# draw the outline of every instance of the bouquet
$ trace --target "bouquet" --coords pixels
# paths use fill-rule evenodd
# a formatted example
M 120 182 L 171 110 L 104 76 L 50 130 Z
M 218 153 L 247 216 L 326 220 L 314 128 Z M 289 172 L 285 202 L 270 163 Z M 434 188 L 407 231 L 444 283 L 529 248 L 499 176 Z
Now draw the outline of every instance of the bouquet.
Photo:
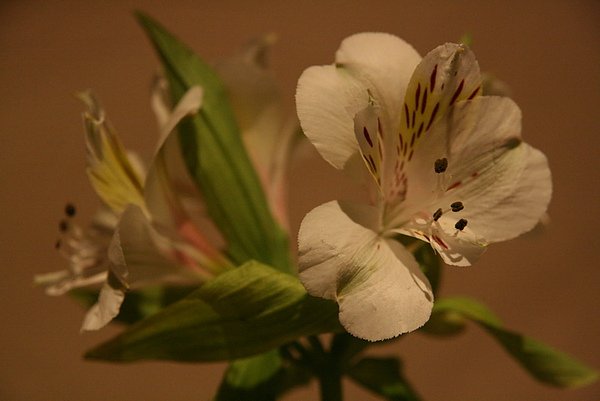
M 98 330 L 113 320 L 126 324 L 122 333 L 86 352 L 86 359 L 125 362 L 153 359 L 189 362 L 229 361 L 229 367 L 215 393 L 215 400 L 276 400 L 291 389 L 318 379 L 321 400 L 343 400 L 341 380 L 345 376 L 387 400 L 421 400 L 404 375 L 399 357 L 374 357 L 364 354 L 370 346 L 398 340 L 411 331 L 444 339 L 462 332 L 470 321 L 479 326 L 537 380 L 557 387 L 578 387 L 597 380 L 597 372 L 567 355 L 507 327 L 483 304 L 469 297 L 437 297 L 443 269 L 471 267 L 491 243 L 512 239 L 543 224 L 552 192 L 551 175 L 545 155 L 521 138 L 521 112 L 500 81 L 481 73 L 475 55 L 466 43 L 445 43 L 422 56 L 401 38 L 385 33 L 359 33 L 342 40 L 333 64 L 308 67 L 299 78 L 296 95 L 297 117 L 285 118 L 277 88 L 264 63 L 274 36 L 260 37 L 234 56 L 210 66 L 153 19 L 141 13 L 136 14 L 159 57 L 163 68 L 153 85 L 152 102 L 158 125 L 157 146 L 148 167 L 124 147 L 93 92 L 83 92 L 87 174 L 103 205 L 89 226 L 76 224 L 76 206 L 67 204 L 56 249 L 69 260 L 66 270 L 38 275 L 35 280 L 51 295 L 69 294 L 88 307 L 81 330 Z M 307 139 L 332 167 L 341 170 L 364 188 L 363 202 L 335 200 L 314 207 L 304 218 L 297 234 L 298 248 L 290 245 L 291 230 L 287 216 L 287 165 L 298 144 Z

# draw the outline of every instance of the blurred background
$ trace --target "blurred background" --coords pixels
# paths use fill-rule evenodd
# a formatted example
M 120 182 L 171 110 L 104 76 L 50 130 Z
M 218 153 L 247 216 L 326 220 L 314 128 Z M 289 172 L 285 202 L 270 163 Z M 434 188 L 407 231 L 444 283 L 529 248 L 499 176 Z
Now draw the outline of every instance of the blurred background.
M 473 35 L 473 47 L 482 68 L 507 82 L 524 115 L 523 126 L 526 141 L 547 153 L 554 177 L 554 196 L 549 210 L 551 223 L 542 235 L 530 235 L 511 242 L 493 246 L 475 267 L 468 269 L 445 268 L 442 295 L 469 295 L 481 299 L 503 318 L 506 325 L 574 355 L 592 366 L 599 367 L 600 309 L 598 247 L 600 184 L 598 171 L 600 83 L 600 1 L 362 1 L 112 1 L 2 1 L 0 5 L 0 184 L 0 255 L 3 272 L 0 284 L 0 400 L 209 400 L 218 385 L 225 364 L 190 365 L 160 362 L 113 365 L 81 360 L 83 351 L 119 332 L 118 325 L 94 333 L 78 333 L 84 311 L 67 297 L 51 298 L 32 285 L 33 274 L 63 269 L 64 263 L 53 248 L 65 202 L 77 204 L 80 223 L 86 224 L 98 204 L 84 173 L 84 152 L 81 117 L 82 106 L 71 94 L 91 86 L 100 97 L 127 147 L 150 157 L 157 133 L 149 104 L 150 83 L 159 63 L 130 12 L 138 8 L 154 16 L 209 61 L 225 57 L 250 39 L 270 31 L 280 36 L 270 62 L 291 115 L 296 81 L 303 69 L 310 65 L 331 63 L 340 40 L 354 32 L 383 31 L 403 37 L 423 55 L 442 42 L 457 41 L 465 32 Z M 374 348 L 373 353 L 400 355 L 405 360 L 405 372 L 425 400 L 562 400 L 579 401 L 600 399 L 600 384 L 573 391 L 556 390 L 535 382 L 480 329 L 471 325 L 463 335 L 444 341 L 412 333 L 390 346 Z M 296 159 L 291 180 L 292 224 L 295 230 L 304 214 L 319 203 L 352 194 L 355 189 L 340 178 L 307 146 L 300 157 Z M 348 401 L 377 399 L 348 381 L 345 385 Z M 318 397 L 315 385 L 288 395 L 287 400 L 309 400 Z M 323 185 L 336 177 L 338 185 Z

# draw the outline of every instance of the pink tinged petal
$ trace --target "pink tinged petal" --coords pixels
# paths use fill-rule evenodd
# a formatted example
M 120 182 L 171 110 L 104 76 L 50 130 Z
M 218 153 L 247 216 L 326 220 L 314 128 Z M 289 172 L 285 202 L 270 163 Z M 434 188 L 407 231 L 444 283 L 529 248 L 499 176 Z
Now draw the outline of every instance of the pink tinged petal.
M 122 303 L 125 295 L 124 290 L 111 287 L 108 283 L 105 283 L 100 292 L 98 301 L 87 313 L 82 324 L 81 331 L 90 331 L 97 330 L 103 327 L 118 315 Z
M 276 35 L 268 34 L 254 40 L 234 55 L 218 63 L 216 67 L 230 95 L 231 104 L 241 131 L 243 139 L 254 166 L 258 173 L 270 203 L 273 213 L 280 224 L 284 227 L 288 227 L 285 193 L 286 170 L 294 136 L 299 132 L 299 128 L 297 118 L 285 120 L 279 88 L 275 79 L 267 68 L 267 60 L 272 46 L 276 41 Z
M 152 224 L 160 229 L 161 233 L 173 239 L 173 241 L 185 243 L 194 248 L 194 258 L 200 260 L 203 266 L 212 270 L 217 270 L 230 264 L 218 249 L 218 245 L 223 243 L 220 233 L 206 214 L 200 193 L 190 177 L 182 159 L 179 138 L 172 134 L 166 140 L 156 157 L 147 177 L 145 185 L 145 196 L 146 208 L 152 220 Z
M 487 243 L 483 238 L 478 237 L 469 227 L 459 230 L 455 227 L 457 219 L 447 218 L 446 217 L 439 220 L 439 229 L 434 230 L 429 237 L 429 242 L 434 249 L 440 256 L 446 264 L 456 266 L 470 266 L 475 263 L 487 248 Z
M 207 278 L 207 273 L 202 271 L 194 264 L 185 265 L 187 254 L 181 254 L 174 242 L 163 236 L 151 226 L 141 209 L 132 205 L 127 208 L 122 216 L 109 250 L 109 258 L 111 262 L 110 271 L 118 281 L 122 283 L 123 287 L 129 289 L 139 288 L 145 285 L 156 283 L 188 284 L 201 282 Z
M 433 298 L 430 286 L 411 254 L 397 243 L 384 240 L 368 227 L 374 227 L 378 221 L 375 208 L 342 206 L 336 200 L 315 208 L 303 220 L 299 235 L 300 267 L 300 278 L 310 294 L 336 300 L 340 306 L 340 322 L 352 335 L 372 341 L 390 338 L 419 328 L 429 319 Z
M 367 106 L 369 98 L 366 88 L 343 69 L 332 66 L 313 66 L 305 70 L 299 79 L 296 94 L 296 107 L 301 126 L 304 133 L 316 148 L 324 159 L 338 169 L 342 169 L 350 158 L 358 151 L 358 145 L 353 133 L 353 119 L 357 112 Z

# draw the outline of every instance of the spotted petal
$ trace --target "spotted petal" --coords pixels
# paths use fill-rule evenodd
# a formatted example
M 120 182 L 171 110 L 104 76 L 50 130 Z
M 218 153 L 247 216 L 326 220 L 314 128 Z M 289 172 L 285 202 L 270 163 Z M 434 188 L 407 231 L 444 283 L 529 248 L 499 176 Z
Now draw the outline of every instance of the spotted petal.
M 399 216 L 406 216 L 422 213 L 423 219 L 429 219 L 430 229 L 420 228 L 420 232 L 428 235 L 428 241 L 433 239 L 432 234 L 437 234 L 442 241 L 430 241 L 442 254 L 453 255 L 445 259 L 447 263 L 459 265 L 471 264 L 482 251 L 482 246 L 488 243 L 512 238 L 534 227 L 545 211 L 549 201 L 551 189 L 550 173 L 544 156 L 521 141 L 521 114 L 515 103 L 508 98 L 490 97 L 479 97 L 472 100 L 459 102 L 449 110 L 448 115 L 435 123 L 427 137 L 422 140 L 407 171 L 409 178 L 407 201 Z M 439 174 L 434 171 L 435 160 L 447 160 L 447 169 Z M 469 230 L 461 232 L 453 227 L 460 219 L 465 219 L 468 223 Z M 419 238 L 424 238 L 415 231 L 414 223 L 402 223 L 398 220 L 396 224 L 403 225 Z M 432 219 L 436 210 L 443 211 L 438 223 L 433 223 Z M 455 212 L 451 212 L 453 202 L 461 202 L 462 206 Z M 462 250 L 452 249 L 450 242 L 454 243 Z M 472 243 L 472 249 L 468 249 L 467 243 Z M 463 259 L 458 258 L 459 253 L 464 255 Z M 446 228 L 439 232 L 438 226 Z
M 431 288 L 412 255 L 400 244 L 384 239 L 369 228 L 376 223 L 374 209 L 366 207 L 358 208 L 332 201 L 315 208 L 303 220 L 299 234 L 300 278 L 310 294 L 336 300 L 340 307 L 340 321 L 348 332 L 358 337 L 372 341 L 390 338 L 417 329 L 429 319 L 433 301 Z

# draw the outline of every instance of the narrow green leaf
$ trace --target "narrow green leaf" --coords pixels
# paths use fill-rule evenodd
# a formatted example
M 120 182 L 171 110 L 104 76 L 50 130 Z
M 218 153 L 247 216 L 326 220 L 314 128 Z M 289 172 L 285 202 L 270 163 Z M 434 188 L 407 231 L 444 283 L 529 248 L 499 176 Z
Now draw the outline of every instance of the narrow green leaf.
M 156 314 L 132 326 L 116 337 L 88 352 L 86 358 L 125 362 L 143 359 L 161 359 L 183 361 L 205 361 L 228 360 L 247 357 L 276 348 L 299 337 L 321 333 L 341 330 L 337 317 L 338 309 L 334 302 L 309 296 L 297 278 L 256 262 L 252 261 L 239 268 L 229 271 L 208 282 L 189 296 L 167 307 Z
M 348 374 L 354 381 L 377 394 L 382 396 L 388 400 L 395 401 L 419 401 L 420 397 L 415 392 L 401 373 L 401 362 L 396 358 L 364 358 L 359 361 L 348 370 Z
M 274 220 L 259 180 L 245 149 L 224 87 L 216 73 L 185 45 L 155 21 L 142 13 L 137 13 L 138 19 L 155 48 L 161 60 L 172 91 L 174 101 L 178 101 L 190 87 L 198 85 L 204 89 L 203 106 L 198 114 L 181 122 L 178 129 L 187 166 L 204 197 L 208 212 L 227 240 L 229 256 L 238 264 L 254 259 L 271 265 L 280 270 L 291 273 L 287 236 Z
M 478 324 L 484 329 L 537 380 L 558 387 L 580 387 L 591 383 L 598 379 L 598 372 L 590 368 L 566 354 L 550 347 L 536 340 L 503 328 L 501 321 L 485 306 L 472 299 L 464 298 L 447 298 L 436 301 L 432 314 L 457 313 Z

